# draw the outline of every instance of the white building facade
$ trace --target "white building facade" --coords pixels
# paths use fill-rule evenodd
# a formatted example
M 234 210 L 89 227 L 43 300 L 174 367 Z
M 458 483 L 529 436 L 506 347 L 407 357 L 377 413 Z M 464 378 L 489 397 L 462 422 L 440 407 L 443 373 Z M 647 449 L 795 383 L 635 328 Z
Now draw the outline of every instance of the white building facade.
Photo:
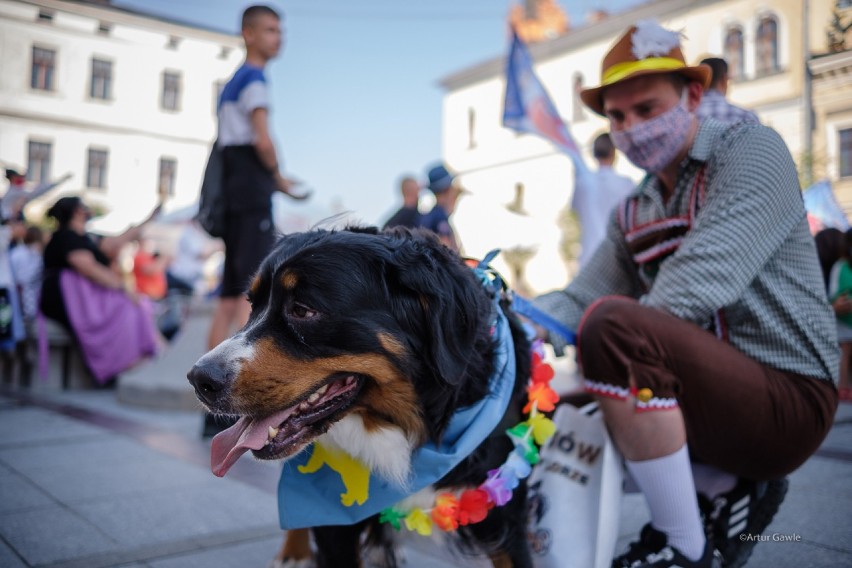
M 825 30 L 832 10 L 831 0 L 773 0 L 658 0 L 569 31 L 563 36 L 529 46 L 536 72 L 585 155 L 586 164 L 594 165 L 590 152 L 591 140 L 609 128 L 605 120 L 584 108 L 577 94 L 581 87 L 599 84 L 601 60 L 613 43 L 636 21 L 652 17 L 668 28 L 682 31 L 684 54 L 689 64 L 697 64 L 703 57 L 724 56 L 731 64 L 732 81 L 727 95 L 732 102 L 756 111 L 762 122 L 780 131 L 797 162 L 807 149 L 804 138 L 806 108 L 810 105 L 803 87 L 808 56 L 825 50 Z M 577 268 L 569 249 L 566 255 L 564 218 L 573 190 L 573 168 L 569 159 L 541 137 L 518 134 L 501 126 L 505 83 L 504 56 L 446 76 L 440 83 L 446 92 L 443 103 L 443 154 L 449 166 L 461 173 L 462 184 L 471 193 L 460 201 L 454 219 L 467 255 L 480 257 L 491 248 L 520 251 L 524 268 L 496 263 L 516 285 L 534 293 L 565 286 Z M 637 181 L 642 174 L 621 156 L 615 169 Z M 514 204 L 509 210 L 517 210 L 522 199 L 523 216 L 506 210 L 505 204 Z
M 114 7 L 105 2 L 71 2 L 59 0 L 0 0 L 0 164 L 18 170 L 26 170 L 31 184 L 70 173 L 74 176 L 62 188 L 44 198 L 42 207 L 61 195 L 71 193 L 83 196 L 91 204 L 136 220 L 144 217 L 162 195 L 169 211 L 197 201 L 201 176 L 216 129 L 215 108 L 218 91 L 244 57 L 241 39 L 237 36 L 184 24 Z

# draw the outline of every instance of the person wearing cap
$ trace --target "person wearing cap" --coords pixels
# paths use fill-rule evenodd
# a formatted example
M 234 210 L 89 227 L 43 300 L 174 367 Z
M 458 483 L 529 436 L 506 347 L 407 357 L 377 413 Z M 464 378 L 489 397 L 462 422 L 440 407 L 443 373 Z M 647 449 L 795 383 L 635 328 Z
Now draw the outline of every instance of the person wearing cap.
M 647 174 L 632 195 L 619 205 L 595 254 L 566 288 L 537 297 L 536 306 L 577 332 L 577 356 L 586 391 L 596 396 L 612 439 L 626 460 L 626 466 L 648 502 L 651 520 L 628 550 L 615 559 L 612 566 L 717 567 L 722 556 L 726 566 L 742 566 L 762 532 L 782 502 L 787 489 L 786 475 L 797 468 L 817 449 L 830 428 L 837 405 L 838 352 L 833 317 L 820 276 L 815 247 L 808 226 L 794 162 L 779 134 L 755 122 L 727 125 L 710 118 L 699 122 L 694 113 L 711 76 L 707 65 L 687 66 L 680 45 L 680 35 L 649 20 L 631 27 L 603 57 L 600 85 L 580 92 L 585 105 L 608 120 L 614 145 Z M 558 335 L 538 328 L 560 354 L 566 345 Z
M 696 111 L 696 116 L 701 120 L 710 117 L 725 123 L 732 123 L 741 121 L 754 122 L 759 122 L 757 115 L 751 111 L 735 105 L 729 102 L 726 97 L 728 86 L 728 64 L 723 58 L 711 57 L 702 60 L 700 64 L 710 66 L 712 74 L 709 86 L 705 89 L 702 99 Z
M 428 170 L 428 188 L 435 195 L 436 203 L 432 210 L 421 218 L 420 226 L 436 233 L 442 243 L 454 251 L 459 252 L 460 248 L 453 229 L 450 223 L 450 217 L 454 211 L 457 200 L 462 191 L 454 182 L 456 176 L 452 173 L 441 163 Z

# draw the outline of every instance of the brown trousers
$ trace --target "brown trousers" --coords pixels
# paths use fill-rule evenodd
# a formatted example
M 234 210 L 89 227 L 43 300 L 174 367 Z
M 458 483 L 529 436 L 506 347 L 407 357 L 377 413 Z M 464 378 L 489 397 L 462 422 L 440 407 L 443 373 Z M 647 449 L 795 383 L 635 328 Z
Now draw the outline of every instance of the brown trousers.
M 838 402 L 837 391 L 834 383 L 776 369 L 759 363 L 701 328 L 656 309 L 643 306 L 628 298 L 613 297 L 602 300 L 588 309 L 579 330 L 578 357 L 590 393 L 620 398 L 638 394 L 637 410 L 665 410 L 679 406 L 684 418 L 691 459 L 749 479 L 762 480 L 782 477 L 799 467 L 819 446 L 831 427 Z

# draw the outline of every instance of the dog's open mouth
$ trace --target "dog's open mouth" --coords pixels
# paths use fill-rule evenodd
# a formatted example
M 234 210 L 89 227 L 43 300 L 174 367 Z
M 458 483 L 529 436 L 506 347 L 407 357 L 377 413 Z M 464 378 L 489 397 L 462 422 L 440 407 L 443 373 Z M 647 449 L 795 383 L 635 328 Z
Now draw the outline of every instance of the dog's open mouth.
M 242 416 L 236 424 L 214 437 L 211 449 L 211 470 L 221 478 L 246 451 L 252 450 L 256 458 L 269 460 L 287 457 L 303 447 L 309 439 L 326 431 L 325 420 L 350 405 L 357 395 L 363 383 L 363 378 L 357 375 L 344 375 L 334 377 L 299 404 L 264 418 Z

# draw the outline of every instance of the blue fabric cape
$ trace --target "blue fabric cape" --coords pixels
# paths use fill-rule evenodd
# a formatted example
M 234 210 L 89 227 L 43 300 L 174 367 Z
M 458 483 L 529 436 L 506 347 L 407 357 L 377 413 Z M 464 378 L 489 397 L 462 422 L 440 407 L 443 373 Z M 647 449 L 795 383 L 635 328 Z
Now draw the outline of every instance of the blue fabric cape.
M 313 449 L 313 444 L 284 464 L 278 487 L 279 518 L 281 527 L 287 529 L 332 525 L 350 525 L 376 514 L 437 481 L 476 449 L 500 423 L 511 399 L 515 380 L 515 355 L 508 321 L 498 306 L 495 329 L 497 346 L 494 357 L 494 372 L 490 380 L 490 395 L 478 403 L 457 412 L 452 417 L 441 444 L 437 446 L 431 441 L 417 449 L 412 456 L 412 478 L 406 491 L 371 474 L 369 484 L 369 497 L 363 505 L 354 504 L 348 507 L 341 505 L 340 496 L 345 490 L 340 476 L 326 465 L 314 473 L 302 474 L 296 467 L 306 464 Z

